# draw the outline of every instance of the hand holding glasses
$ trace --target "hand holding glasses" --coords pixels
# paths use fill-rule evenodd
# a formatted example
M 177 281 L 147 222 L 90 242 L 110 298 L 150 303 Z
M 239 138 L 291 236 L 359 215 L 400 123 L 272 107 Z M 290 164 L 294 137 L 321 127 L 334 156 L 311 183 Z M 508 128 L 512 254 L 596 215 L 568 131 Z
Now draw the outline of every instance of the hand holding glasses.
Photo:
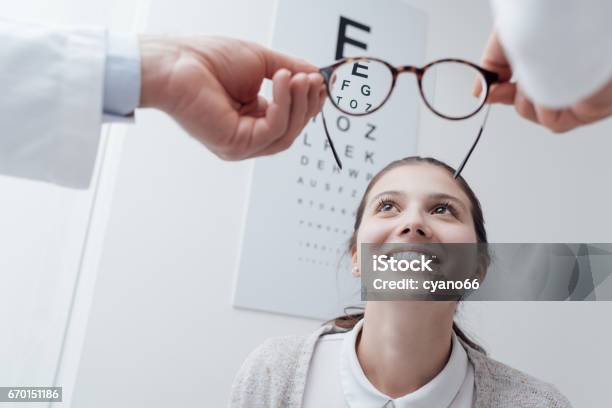
M 498 81 L 498 74 L 466 61 L 458 59 L 444 59 L 431 62 L 423 67 L 405 66 L 395 67 L 383 60 L 367 57 L 344 58 L 329 66 L 319 69 L 325 82 L 328 97 L 336 108 L 346 114 L 353 116 L 365 116 L 378 110 L 386 103 L 394 89 L 398 76 L 406 72 L 415 74 L 420 94 L 425 105 L 438 116 L 451 120 L 460 120 L 470 118 L 480 111 L 484 105 L 491 85 Z M 488 116 L 488 109 L 477 137 L 468 153 L 453 177 L 458 177 L 479 140 Z M 321 111 L 326 136 L 338 167 L 343 167 L 331 139 L 323 112 Z M 480 83 L 481 91 L 477 97 L 473 93 L 475 81 Z M 437 93 L 434 98 L 434 92 L 437 88 Z M 434 87 L 434 80 L 438 86 Z

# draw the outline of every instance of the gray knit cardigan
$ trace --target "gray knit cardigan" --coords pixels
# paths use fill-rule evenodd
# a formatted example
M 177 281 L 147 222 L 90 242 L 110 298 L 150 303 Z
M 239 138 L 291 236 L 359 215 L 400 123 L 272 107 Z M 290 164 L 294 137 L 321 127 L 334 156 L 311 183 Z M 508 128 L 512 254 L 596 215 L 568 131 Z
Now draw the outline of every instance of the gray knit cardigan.
M 269 339 L 252 352 L 242 365 L 233 383 L 230 402 L 231 408 L 256 407 L 276 408 L 283 407 L 297 408 L 301 406 L 309 367 L 315 344 L 321 335 L 335 331 L 331 324 L 320 328 L 308 336 L 288 336 Z M 466 350 L 469 359 L 474 366 L 475 384 L 475 399 L 474 408 L 569 408 L 572 404 L 552 385 L 541 381 L 492 359 L 475 349 L 459 338 Z

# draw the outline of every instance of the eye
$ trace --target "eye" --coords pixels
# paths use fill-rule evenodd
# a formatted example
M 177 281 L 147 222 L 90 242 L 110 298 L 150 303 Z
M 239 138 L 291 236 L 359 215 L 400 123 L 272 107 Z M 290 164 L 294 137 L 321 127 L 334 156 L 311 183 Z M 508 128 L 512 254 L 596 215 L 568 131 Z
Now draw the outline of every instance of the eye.
M 446 214 L 450 214 L 454 215 L 454 211 L 452 205 L 449 203 L 439 203 L 433 208 L 432 213 L 433 214 L 439 214 L 443 215 Z
M 387 203 L 383 203 L 383 204 L 380 209 L 380 211 L 389 211 L 393 209 L 393 204 L 388 202 Z
M 389 212 L 395 209 L 397 209 L 397 205 L 393 200 L 386 198 L 381 198 L 378 203 L 376 209 L 377 212 Z

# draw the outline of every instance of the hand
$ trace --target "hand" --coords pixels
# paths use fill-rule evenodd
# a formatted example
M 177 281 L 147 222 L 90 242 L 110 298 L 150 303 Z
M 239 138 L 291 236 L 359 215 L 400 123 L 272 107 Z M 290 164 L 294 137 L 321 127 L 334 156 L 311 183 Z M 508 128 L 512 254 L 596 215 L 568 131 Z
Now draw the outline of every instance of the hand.
M 237 160 L 279 152 L 289 147 L 309 120 L 321 110 L 325 97 L 322 78 L 316 67 L 302 60 L 287 56 L 250 42 L 220 37 L 195 36 L 183 38 L 141 37 L 140 42 L 142 68 L 141 107 L 152 107 L 160 109 L 172 116 L 184 129 L 222 159 Z M 273 79 L 273 101 L 268 101 L 258 94 L 264 78 Z
M 568 107 L 560 109 L 551 109 L 535 103 L 526 96 L 521 89 L 520 84 L 509 82 L 512 76 L 512 68 L 497 37 L 497 32 L 492 32 L 484 51 L 481 61 L 482 66 L 499 74 L 501 83 L 492 86 L 486 102 L 514 105 L 517 112 L 526 119 L 542 125 L 557 133 L 568 131 L 582 125 L 592 123 L 612 115 L 612 80 L 594 94 Z M 479 82 L 474 89 L 475 95 L 479 95 L 481 90 Z

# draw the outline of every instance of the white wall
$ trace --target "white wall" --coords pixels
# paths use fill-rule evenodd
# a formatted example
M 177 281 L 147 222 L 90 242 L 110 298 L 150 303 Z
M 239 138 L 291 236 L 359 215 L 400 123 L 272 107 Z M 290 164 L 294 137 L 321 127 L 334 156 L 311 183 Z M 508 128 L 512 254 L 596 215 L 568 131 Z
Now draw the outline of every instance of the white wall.
M 307 333 L 319 325 L 317 321 L 232 309 L 230 302 L 240 240 L 239 233 L 249 179 L 250 162 L 228 163 L 219 160 L 188 137 L 171 120 L 158 112 L 137 112 L 137 126 L 130 128 L 125 142 L 75 394 L 74 407 L 108 407 L 225 406 L 232 378 L 247 354 L 269 336 Z M 517 117 L 510 108 L 493 107 L 484 137 L 464 173 L 482 200 L 491 242 L 612 242 L 611 217 L 606 205 L 612 199 L 605 160 L 612 151 L 611 120 L 564 135 L 554 135 Z M 607 323 L 612 312 L 612 303 L 493 303 L 465 305 L 466 328 L 477 336 L 494 357 L 557 385 L 577 407 L 601 406 L 607 399 L 605 383 L 612 360 L 608 346 L 612 337 L 612 327 Z M 269 37 L 275 1 L 254 1 L 153 0 L 147 31 L 157 33 L 210 33 L 243 37 L 266 44 Z M 450 0 L 433 2 L 409 1 L 429 14 L 427 59 L 455 56 L 477 61 L 492 24 L 487 1 L 457 2 Z M 420 150 L 457 166 L 480 125 L 480 119 L 456 123 L 443 121 L 422 110 Z
M 98 160 L 91 186 L 88 190 L 74 190 L 45 183 L 0 175 L 0 322 L 0 386 L 51 386 L 57 377 L 68 321 L 71 311 L 75 285 L 81 269 L 81 264 L 98 178 L 98 170 L 102 161 Z M 135 1 L 89 0 L 87 4 L 77 0 L 60 0 L 51 2 L 40 0 L 0 1 L 0 18 L 13 21 L 72 26 L 105 26 L 116 31 L 129 29 Z M 106 145 L 106 128 L 102 133 L 101 147 Z M 24 403 L 22 407 L 41 405 L 34 403 Z

